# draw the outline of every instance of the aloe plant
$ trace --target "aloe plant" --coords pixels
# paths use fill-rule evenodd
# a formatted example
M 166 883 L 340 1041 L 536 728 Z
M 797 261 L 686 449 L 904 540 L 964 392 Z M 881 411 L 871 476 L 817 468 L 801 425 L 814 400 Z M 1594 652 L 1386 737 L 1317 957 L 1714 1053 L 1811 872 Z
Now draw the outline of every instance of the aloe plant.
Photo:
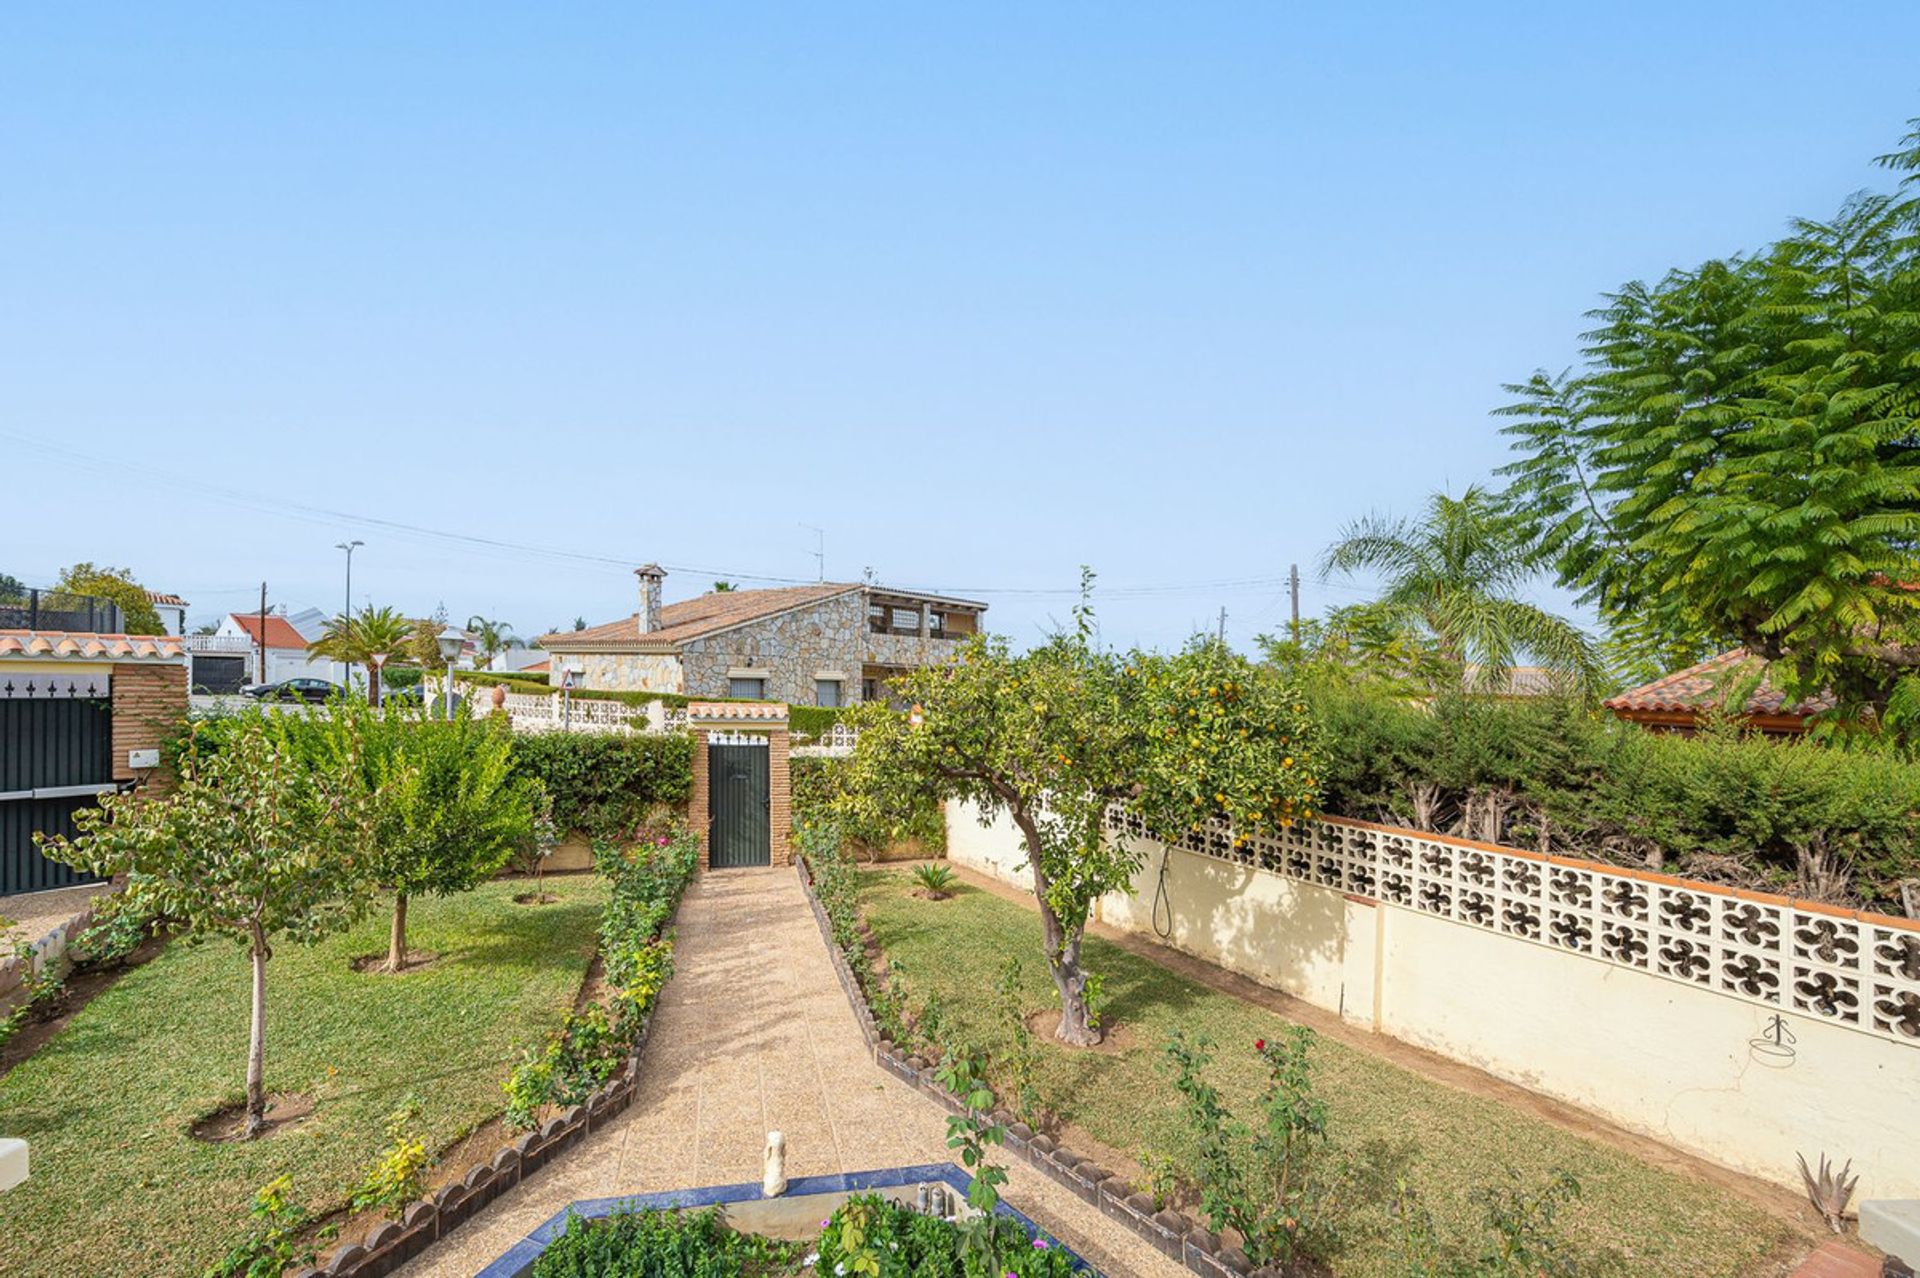
M 930 899 L 944 899 L 951 895 L 957 880 L 953 872 L 948 866 L 936 863 L 918 865 L 914 871 L 914 879 Z
M 1843 1222 L 1847 1207 L 1857 1186 L 1857 1176 L 1850 1175 L 1851 1161 L 1847 1161 L 1837 1173 L 1832 1168 L 1828 1158 L 1824 1153 L 1820 1156 L 1817 1176 L 1809 1167 L 1804 1155 L 1797 1155 L 1798 1165 L 1810 1201 L 1835 1234 L 1843 1232 Z

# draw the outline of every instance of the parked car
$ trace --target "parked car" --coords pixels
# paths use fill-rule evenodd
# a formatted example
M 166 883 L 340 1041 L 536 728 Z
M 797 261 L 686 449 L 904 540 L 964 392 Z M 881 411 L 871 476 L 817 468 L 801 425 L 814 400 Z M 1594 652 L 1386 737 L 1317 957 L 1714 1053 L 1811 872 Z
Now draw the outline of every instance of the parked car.
M 344 690 L 338 685 L 326 680 L 307 677 L 297 677 L 273 683 L 249 685 L 242 691 L 247 695 L 260 700 L 283 701 L 297 701 L 305 703 L 322 703 L 337 695 L 343 695 Z
M 384 686 L 381 693 L 382 705 L 405 706 L 420 706 L 424 700 L 421 685 L 415 684 L 401 687 Z

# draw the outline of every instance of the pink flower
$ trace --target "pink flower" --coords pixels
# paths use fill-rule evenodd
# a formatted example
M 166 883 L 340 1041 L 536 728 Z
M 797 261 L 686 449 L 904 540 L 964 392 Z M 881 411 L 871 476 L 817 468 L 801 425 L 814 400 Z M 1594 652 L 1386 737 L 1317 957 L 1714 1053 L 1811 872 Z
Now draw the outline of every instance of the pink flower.
M 1035 1237 L 1032 1241 L 1033 1248 L 1037 1250 L 1046 1250 L 1048 1246 L 1047 1242 L 1043 1239 Z

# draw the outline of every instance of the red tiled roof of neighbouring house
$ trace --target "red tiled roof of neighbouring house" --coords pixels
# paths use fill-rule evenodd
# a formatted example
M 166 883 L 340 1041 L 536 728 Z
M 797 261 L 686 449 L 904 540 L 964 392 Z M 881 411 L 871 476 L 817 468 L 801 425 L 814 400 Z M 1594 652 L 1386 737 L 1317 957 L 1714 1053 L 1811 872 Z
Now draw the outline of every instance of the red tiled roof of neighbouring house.
M 638 628 L 638 614 L 578 631 L 541 635 L 540 646 L 550 651 L 602 651 L 615 644 L 624 647 L 671 648 L 679 643 L 863 588 L 857 584 L 823 583 L 815 585 L 741 591 L 718 591 L 660 608 L 660 627 L 643 635 Z
M 284 617 L 270 613 L 265 618 L 265 646 L 269 649 L 296 649 L 304 651 L 308 646 L 307 640 Z M 261 642 L 261 618 L 259 614 L 232 613 L 232 620 L 245 631 L 247 637 L 257 644 Z
M 167 606 L 184 608 L 189 606 L 188 602 L 177 595 L 168 593 L 162 593 L 149 590 L 145 592 L 149 603 L 158 606 Z
M 514 673 L 537 674 L 546 674 L 551 672 L 551 660 L 547 659 L 524 667 Z
M 137 636 L 78 632 L 18 630 L 0 630 L 0 658 L 25 658 L 91 660 L 141 660 L 164 661 L 180 659 L 185 653 L 184 643 L 178 636 Z
M 1756 669 L 1761 660 L 1740 647 L 1605 700 L 1604 705 L 1624 719 L 1698 715 L 1718 705 L 1726 685 Z M 1745 717 L 1800 720 L 1833 707 L 1834 699 L 1825 693 L 1788 704 L 1785 694 L 1763 677 L 1738 712 Z

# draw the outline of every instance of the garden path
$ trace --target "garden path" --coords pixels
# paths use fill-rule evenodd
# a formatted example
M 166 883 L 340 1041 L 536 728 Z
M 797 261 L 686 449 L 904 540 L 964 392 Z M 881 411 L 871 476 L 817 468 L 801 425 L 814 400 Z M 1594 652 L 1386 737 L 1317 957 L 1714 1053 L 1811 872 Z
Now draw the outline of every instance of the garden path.
M 785 1132 L 789 1178 L 951 1160 L 945 1145 L 945 1111 L 875 1065 L 832 967 L 828 951 L 793 869 L 711 871 L 696 879 L 677 916 L 676 975 L 664 991 L 646 1050 L 636 1100 L 626 1113 L 498 1200 L 460 1230 L 398 1272 L 408 1278 L 467 1278 L 574 1200 L 759 1180 L 766 1131 Z M 1002 1158 L 1011 1175 L 1005 1196 L 1108 1274 L 1169 1278 L 1187 1272 L 1134 1237 L 1109 1228 L 1097 1211 L 1013 1159 Z

